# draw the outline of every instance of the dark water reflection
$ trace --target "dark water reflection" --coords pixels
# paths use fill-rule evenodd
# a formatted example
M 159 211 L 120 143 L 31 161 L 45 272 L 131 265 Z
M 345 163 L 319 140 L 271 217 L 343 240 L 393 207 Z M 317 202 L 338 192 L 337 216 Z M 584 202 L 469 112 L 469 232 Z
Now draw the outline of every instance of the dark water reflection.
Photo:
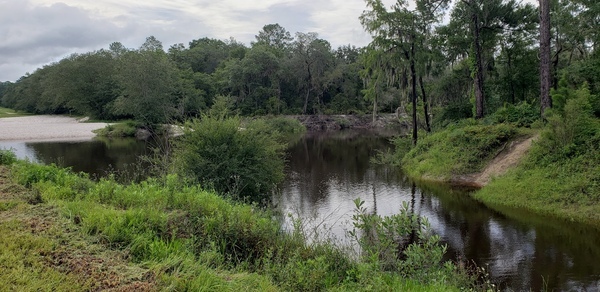
M 370 211 L 383 215 L 390 215 L 398 212 L 403 202 L 407 202 L 410 209 L 428 219 L 432 227 L 448 246 L 447 258 L 473 260 L 477 265 L 487 268 L 493 280 L 505 289 L 535 291 L 600 291 L 600 231 L 580 224 L 575 224 L 538 216 L 512 209 L 500 209 L 494 211 L 471 199 L 466 192 L 438 184 L 413 183 L 395 168 L 370 164 L 369 160 L 377 151 L 389 148 L 388 140 L 366 132 L 342 132 L 333 134 L 309 134 L 288 150 L 287 177 L 274 201 L 282 211 L 304 219 L 309 230 L 317 229 L 323 238 L 331 234 L 343 243 L 348 243 L 345 233 L 351 226 L 350 220 L 354 207 L 353 199 L 361 198 Z M 145 166 L 139 164 L 138 157 L 149 153 L 156 143 L 125 139 L 78 142 L 48 142 L 40 143 L 0 142 L 0 148 L 14 148 L 20 158 L 26 157 L 39 162 L 70 166 L 75 171 L 83 171 L 95 176 L 102 176 L 112 169 L 139 175 Z M 286 217 L 285 225 L 290 226 L 290 218 Z
M 36 162 L 48 164 L 53 163 L 60 166 L 71 167 L 73 171 L 89 173 L 91 177 L 102 177 L 110 173 L 118 172 L 123 175 L 133 178 L 137 176 L 143 177 L 145 166 L 139 159 L 142 155 L 150 154 L 155 144 L 151 141 L 142 141 L 131 138 L 122 138 L 118 139 L 97 139 L 86 141 L 54 142 L 0 142 L 0 148 L 13 149 L 19 158 L 26 158 Z
M 390 215 L 398 212 L 403 202 L 407 202 L 411 210 L 427 218 L 434 230 L 448 246 L 448 259 L 473 260 L 478 266 L 486 267 L 494 282 L 504 289 L 516 290 L 600 291 L 600 231 L 593 228 L 511 210 L 494 211 L 471 199 L 466 191 L 453 189 L 440 184 L 415 183 L 416 187 L 395 168 L 370 164 L 369 159 L 378 151 L 390 147 L 386 139 L 366 133 L 354 132 L 344 132 L 333 134 L 309 134 L 289 150 L 289 165 L 286 182 L 282 186 L 281 193 L 273 199 L 284 213 L 307 221 L 306 231 L 316 229 L 318 234 L 333 234 L 339 241 L 348 242 L 345 234 L 351 227 L 350 219 L 354 209 L 353 199 L 361 198 L 369 210 L 380 215 Z M 291 226 L 291 218 L 287 217 L 285 224 Z

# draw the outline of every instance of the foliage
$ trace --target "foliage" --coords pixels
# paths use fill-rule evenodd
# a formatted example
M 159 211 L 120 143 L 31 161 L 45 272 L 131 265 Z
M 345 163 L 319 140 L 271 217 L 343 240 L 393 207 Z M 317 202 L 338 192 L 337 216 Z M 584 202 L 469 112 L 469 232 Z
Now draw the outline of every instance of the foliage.
M 466 120 L 461 124 L 451 125 L 422 139 L 419 143 L 404 156 L 401 162 L 402 167 L 409 175 L 418 177 L 425 176 L 448 179 L 453 175 L 460 175 L 478 171 L 501 150 L 505 144 L 515 137 L 517 131 L 515 127 L 507 124 L 491 125 L 482 125 L 472 120 Z
M 453 102 L 439 109 L 440 113 L 436 114 L 434 120 L 434 125 L 444 127 L 451 123 L 457 122 L 465 119 L 472 118 L 473 116 L 471 103 L 465 100 Z
M 398 273 L 404 277 L 414 279 L 422 283 L 440 283 L 465 284 L 470 282 L 467 276 L 457 272 L 457 268 L 450 262 L 443 262 L 443 256 L 446 251 L 446 246 L 440 243 L 440 237 L 433 234 L 426 219 L 418 216 L 410 211 L 408 203 L 404 202 L 398 214 L 384 217 L 374 214 L 370 214 L 364 206 L 364 201 L 355 199 L 355 214 L 351 217 L 354 227 L 349 233 L 352 239 L 356 241 L 361 249 L 361 260 L 374 271 Z
M 270 133 L 256 123 L 250 123 L 243 128 L 240 118 L 234 117 L 220 119 L 210 116 L 205 116 L 200 120 L 191 120 L 184 125 L 185 133 L 176 144 L 175 157 L 175 166 L 178 172 L 208 188 L 214 188 L 218 193 L 230 195 L 237 198 L 259 202 L 267 198 L 272 190 L 283 178 L 283 152 L 284 146 Z
M 9 165 L 14 163 L 17 159 L 15 153 L 9 149 L 0 149 L 0 165 Z
M 555 112 L 550 114 L 548 118 L 548 123 L 549 129 L 543 133 L 543 148 L 547 153 L 539 153 L 537 158 L 543 161 L 549 161 L 573 158 L 595 148 L 594 145 L 598 143 L 600 135 L 600 121 L 594 117 L 593 109 L 590 103 L 593 99 L 585 85 L 581 89 L 577 90 L 563 89 L 559 89 L 562 94 L 556 93 L 552 95 L 556 105 Z
M 539 139 L 530 149 L 529 154 L 517 168 L 503 176 L 494 180 L 474 196 L 490 205 L 506 206 L 522 208 L 544 214 L 550 214 L 569 220 L 574 220 L 598 225 L 600 221 L 598 210 L 600 199 L 600 120 L 594 116 L 590 103 L 592 99 L 589 90 L 585 86 L 576 90 L 562 87 L 553 93 L 555 108 L 548 113 L 546 126 Z
M 494 123 L 509 123 L 513 124 L 518 127 L 531 127 L 532 124 L 540 118 L 540 111 L 538 105 L 530 104 L 526 102 L 522 102 L 515 105 L 511 104 L 507 104 L 503 107 L 499 109 L 492 115 L 492 119 Z
M 141 126 L 139 123 L 132 120 L 126 120 L 128 121 L 121 122 L 114 124 L 109 124 L 104 128 L 94 131 L 98 136 L 105 137 L 135 137 L 137 131 Z

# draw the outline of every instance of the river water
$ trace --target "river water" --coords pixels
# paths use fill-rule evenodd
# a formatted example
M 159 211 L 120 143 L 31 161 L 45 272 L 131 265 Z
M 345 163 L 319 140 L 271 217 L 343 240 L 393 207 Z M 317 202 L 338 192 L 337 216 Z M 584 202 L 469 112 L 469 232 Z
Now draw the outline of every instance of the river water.
M 360 198 L 371 212 L 381 215 L 390 215 L 398 212 L 405 201 L 411 210 L 427 218 L 432 228 L 448 247 L 447 259 L 470 260 L 488 271 L 492 280 L 504 290 L 526 291 L 600 291 L 600 231 L 587 226 L 534 215 L 514 209 L 492 210 L 471 199 L 466 190 L 454 189 L 441 184 L 414 183 L 404 176 L 398 168 L 372 164 L 370 160 L 376 153 L 390 148 L 388 140 L 368 132 L 347 131 L 334 133 L 310 133 L 288 150 L 288 163 L 286 179 L 272 200 L 287 218 L 284 224 L 290 225 L 290 218 L 301 218 L 305 225 L 305 231 L 317 233 L 322 238 L 335 237 L 338 242 L 347 242 L 346 231 L 351 228 L 350 219 L 354 209 L 353 199 Z M 19 157 L 45 163 L 55 163 L 98 176 L 106 175 L 110 171 L 121 170 L 125 173 L 140 172 L 138 156 L 151 153 L 152 143 L 127 139 L 79 142 L 50 142 L 38 143 L 0 142 L 0 148 L 13 148 Z

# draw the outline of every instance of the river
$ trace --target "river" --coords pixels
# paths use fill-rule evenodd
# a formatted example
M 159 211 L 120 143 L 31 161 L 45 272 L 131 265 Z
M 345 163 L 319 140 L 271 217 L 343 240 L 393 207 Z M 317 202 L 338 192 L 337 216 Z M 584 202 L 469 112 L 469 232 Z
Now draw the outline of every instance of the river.
M 350 219 L 354 209 L 353 199 L 360 198 L 370 211 L 382 215 L 396 214 L 405 201 L 411 210 L 427 218 L 432 228 L 448 247 L 447 258 L 469 260 L 488 271 L 492 281 L 505 290 L 600 291 L 600 231 L 582 224 L 570 223 L 513 209 L 492 210 L 471 199 L 466 190 L 454 189 L 441 184 L 415 184 L 394 167 L 371 164 L 369 159 L 377 153 L 390 147 L 387 139 L 368 132 L 347 131 L 332 133 L 310 133 L 293 146 L 288 149 L 286 179 L 272 200 L 282 213 L 304 220 L 307 232 L 315 231 L 323 238 L 335 237 L 338 242 L 347 242 L 346 232 L 351 226 Z M 118 171 L 124 176 L 134 177 L 142 168 L 137 157 L 150 153 L 153 143 L 127 139 L 79 142 L 0 142 L 0 148 L 14 148 L 18 156 L 40 162 L 72 167 L 73 171 L 85 171 L 95 177 Z M 290 217 L 286 216 L 285 224 L 290 226 Z

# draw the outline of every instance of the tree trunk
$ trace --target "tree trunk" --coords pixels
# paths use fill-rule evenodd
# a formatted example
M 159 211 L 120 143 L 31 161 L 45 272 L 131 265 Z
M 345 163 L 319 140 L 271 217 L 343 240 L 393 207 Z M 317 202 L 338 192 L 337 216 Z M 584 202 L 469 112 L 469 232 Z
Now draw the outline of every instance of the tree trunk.
M 419 76 L 419 79 L 420 87 L 422 95 L 424 112 L 426 125 L 426 130 L 427 132 L 431 132 L 431 129 L 429 115 L 429 107 L 423 82 L 423 80 L 422 76 Z
M 550 4 L 550 0 L 539 0 L 540 18 L 540 87 L 541 115 L 544 116 L 546 110 L 552 107 L 552 102 L 550 96 L 551 77 L 550 66 Z
M 377 111 L 377 94 L 375 94 L 375 96 L 373 98 L 373 105 L 372 120 L 373 125 L 376 121 Z M 375 86 L 377 86 L 376 84 Z M 377 90 L 377 87 L 376 88 Z
M 411 46 L 411 55 L 410 62 L 411 78 L 412 112 L 412 120 L 413 124 L 412 139 L 413 145 L 417 145 L 417 134 L 418 136 L 417 127 L 417 102 L 416 79 L 415 56 L 414 42 Z
M 474 69 L 476 70 L 474 78 L 474 86 L 476 102 L 476 119 L 480 119 L 484 117 L 484 107 L 483 74 L 482 53 L 480 35 L 480 29 L 478 16 L 475 11 L 472 15 L 473 27 L 475 63 L 476 68 Z
M 308 73 L 307 84 L 307 93 L 306 93 L 304 105 L 303 110 L 303 114 L 306 114 L 307 110 L 308 102 L 312 86 L 311 83 L 312 83 L 312 79 L 310 67 L 310 64 L 306 64 L 308 65 L 307 69 Z

